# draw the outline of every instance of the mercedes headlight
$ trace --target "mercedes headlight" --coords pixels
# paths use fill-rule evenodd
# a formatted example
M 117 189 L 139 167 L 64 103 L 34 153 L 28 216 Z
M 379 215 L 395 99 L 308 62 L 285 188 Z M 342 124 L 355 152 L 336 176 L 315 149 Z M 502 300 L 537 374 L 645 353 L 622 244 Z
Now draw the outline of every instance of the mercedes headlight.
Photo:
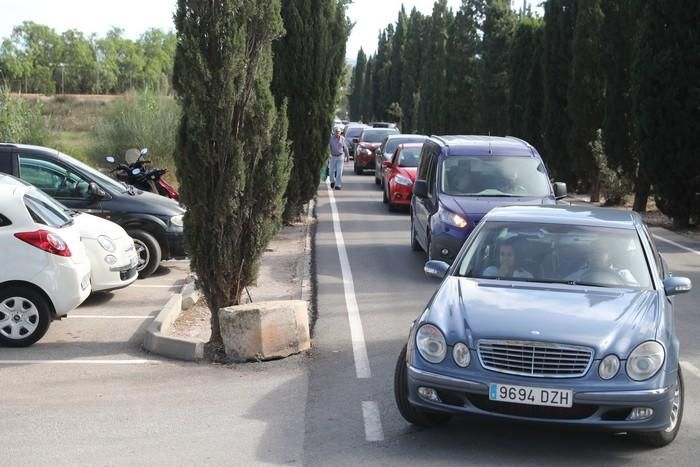
M 442 333 L 437 327 L 430 324 L 424 324 L 418 329 L 416 336 L 416 346 L 423 358 L 431 363 L 439 363 L 443 361 L 446 355 L 447 347 L 445 339 Z
M 456 364 L 461 367 L 465 368 L 469 365 L 471 358 L 469 349 L 465 343 L 459 342 L 453 346 L 453 358 Z
M 439 219 L 443 222 L 455 227 L 460 228 L 466 228 L 469 222 L 459 215 L 441 207 L 438 212 L 439 212 Z
M 409 186 L 413 184 L 413 183 L 409 178 L 399 175 L 397 175 L 394 179 L 394 180 L 397 184 L 405 186 Z
M 600 363 L 598 371 L 601 378 L 605 380 L 608 380 L 616 376 L 619 370 L 620 366 L 620 362 L 619 358 L 615 355 L 612 354 L 605 357 Z
M 642 381 L 650 378 L 656 374 L 663 364 L 665 359 L 665 352 L 663 346 L 659 343 L 655 341 L 648 341 L 641 344 L 635 348 L 627 359 L 626 368 L 627 373 L 630 378 L 637 381 Z
M 175 215 L 177 216 L 172 216 L 170 219 L 171 224 L 179 227 L 183 227 L 184 223 L 184 215 Z
M 97 239 L 98 242 L 102 248 L 109 252 L 113 252 L 116 250 L 116 246 L 112 240 L 108 237 L 104 235 L 100 235 Z

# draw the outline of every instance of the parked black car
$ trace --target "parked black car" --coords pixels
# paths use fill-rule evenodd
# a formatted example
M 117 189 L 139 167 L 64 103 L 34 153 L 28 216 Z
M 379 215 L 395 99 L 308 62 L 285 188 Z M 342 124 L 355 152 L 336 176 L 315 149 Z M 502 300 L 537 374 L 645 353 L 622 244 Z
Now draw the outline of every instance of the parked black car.
M 141 278 L 151 275 L 159 266 L 161 260 L 185 257 L 183 234 L 183 217 L 185 210 L 175 201 L 155 194 L 141 191 L 117 181 L 89 166 L 63 153 L 44 147 L 5 143 L 0 143 L 0 172 L 12 174 L 32 184 L 70 208 L 105 218 L 121 225 L 134 240 L 139 256 L 138 272 Z

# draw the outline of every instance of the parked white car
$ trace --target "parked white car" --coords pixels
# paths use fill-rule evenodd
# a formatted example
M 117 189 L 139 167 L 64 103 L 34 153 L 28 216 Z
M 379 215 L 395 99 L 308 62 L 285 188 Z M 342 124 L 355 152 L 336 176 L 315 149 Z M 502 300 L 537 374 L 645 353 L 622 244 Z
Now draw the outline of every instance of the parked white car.
M 44 201 L 45 195 L 35 188 L 13 184 L 0 184 L 0 266 L 0 345 L 19 347 L 31 346 L 46 333 L 52 320 L 59 319 L 83 302 L 91 292 L 90 275 L 90 264 L 78 230 L 71 218 Z
M 43 201 L 72 219 L 79 232 L 91 265 L 91 283 L 93 292 L 106 291 L 126 287 L 135 281 L 138 276 L 137 269 L 138 257 L 133 240 L 121 226 L 106 219 L 72 210 L 44 193 L 40 190 L 38 195 Z M 0 184 L 27 186 L 33 186 L 26 182 L 10 175 L 0 174 Z

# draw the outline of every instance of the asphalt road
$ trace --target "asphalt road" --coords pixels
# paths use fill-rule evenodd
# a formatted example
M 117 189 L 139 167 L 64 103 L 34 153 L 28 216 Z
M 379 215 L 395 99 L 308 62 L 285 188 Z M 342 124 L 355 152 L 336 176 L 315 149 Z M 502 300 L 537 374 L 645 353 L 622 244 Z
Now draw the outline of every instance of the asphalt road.
M 410 426 L 399 415 L 393 399 L 393 374 L 397 356 L 406 339 L 410 322 L 420 313 L 439 283 L 423 276 L 424 253 L 411 252 L 409 244 L 409 213 L 389 213 L 371 175 L 357 176 L 345 170 L 343 191 L 320 190 L 317 209 L 319 223 L 316 238 L 319 318 L 316 327 L 315 348 L 310 367 L 303 460 L 305 465 L 539 465 L 697 465 L 700 452 L 700 344 L 699 289 L 676 298 L 676 326 L 682 342 L 682 358 L 686 365 L 686 404 L 682 429 L 676 441 L 666 448 L 653 450 L 638 445 L 625 436 L 530 424 L 518 424 L 473 417 L 460 418 L 441 428 L 421 429 Z M 654 234 L 676 243 L 657 242 L 676 275 L 689 276 L 700 289 L 700 254 L 684 250 L 682 246 L 700 251 L 700 245 L 662 229 L 653 229 Z M 348 260 L 343 283 L 342 250 L 337 247 L 341 236 Z M 336 201 L 337 225 L 334 231 L 331 197 Z M 366 348 L 367 359 L 362 358 L 362 348 Z

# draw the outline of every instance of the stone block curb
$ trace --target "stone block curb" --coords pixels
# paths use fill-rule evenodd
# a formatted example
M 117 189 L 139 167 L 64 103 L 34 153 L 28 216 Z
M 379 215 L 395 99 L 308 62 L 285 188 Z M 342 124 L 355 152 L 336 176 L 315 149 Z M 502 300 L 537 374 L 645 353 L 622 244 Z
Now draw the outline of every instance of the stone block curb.
M 145 334 L 143 346 L 147 351 L 157 355 L 184 361 L 195 361 L 203 359 L 204 342 L 199 340 L 175 337 L 166 335 L 168 330 L 184 308 L 186 301 L 192 301 L 189 307 L 193 306 L 197 299 L 199 294 L 194 288 L 194 279 L 191 275 L 179 293 L 173 295 L 148 327 Z
M 305 240 L 303 276 L 301 284 L 301 300 L 303 300 L 310 304 L 312 303 L 313 290 L 312 275 L 312 231 L 314 219 L 314 215 L 316 200 L 312 199 L 307 205 L 307 216 Z

